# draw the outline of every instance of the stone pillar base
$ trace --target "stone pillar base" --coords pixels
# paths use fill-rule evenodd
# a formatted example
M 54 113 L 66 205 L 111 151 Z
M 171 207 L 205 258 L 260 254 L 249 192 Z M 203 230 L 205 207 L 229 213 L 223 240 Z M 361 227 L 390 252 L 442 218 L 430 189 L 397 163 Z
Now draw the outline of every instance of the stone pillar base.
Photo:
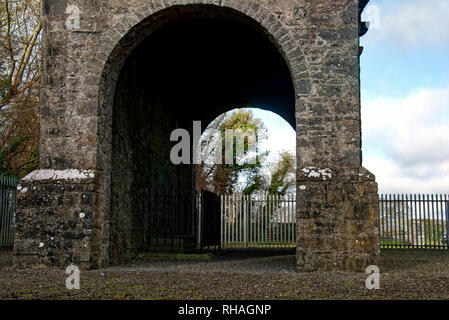
M 15 228 L 14 255 L 13 262 L 15 267 L 20 268 L 43 265 L 56 266 L 64 268 L 73 263 L 81 268 L 88 268 L 90 264 L 91 250 L 91 242 L 93 231 L 93 205 L 95 201 L 95 192 L 94 173 L 90 171 L 68 170 L 59 171 L 51 170 L 37 170 L 21 180 L 17 190 L 18 200 Z
M 350 169 L 330 169 L 304 168 L 300 170 L 298 185 L 297 222 L 297 266 L 299 271 L 338 271 L 363 271 L 370 265 L 376 264 L 379 251 L 378 208 L 378 188 L 374 176 L 364 168 Z

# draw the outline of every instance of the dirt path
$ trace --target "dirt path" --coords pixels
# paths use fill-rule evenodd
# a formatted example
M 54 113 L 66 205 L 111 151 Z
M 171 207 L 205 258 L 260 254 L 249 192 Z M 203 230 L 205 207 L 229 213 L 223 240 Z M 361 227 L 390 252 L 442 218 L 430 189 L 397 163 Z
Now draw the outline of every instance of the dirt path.
M 65 288 L 65 270 L 52 269 L 14 270 L 10 267 L 2 267 L 0 271 L 0 297 L 4 299 L 165 299 L 449 299 L 449 251 L 383 251 L 380 264 L 381 273 L 381 289 L 372 291 L 366 289 L 365 284 L 366 275 L 362 273 L 334 272 L 301 273 L 296 271 L 294 255 L 289 254 L 233 253 L 224 254 L 209 261 L 137 261 L 122 266 L 90 271 L 81 272 L 81 290 L 69 291 Z

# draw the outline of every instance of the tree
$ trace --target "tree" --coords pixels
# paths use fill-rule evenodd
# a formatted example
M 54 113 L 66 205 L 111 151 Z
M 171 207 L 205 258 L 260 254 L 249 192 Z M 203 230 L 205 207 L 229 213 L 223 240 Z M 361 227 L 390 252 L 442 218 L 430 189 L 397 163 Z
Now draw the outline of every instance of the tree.
M 39 124 L 38 114 L 40 82 L 40 35 L 42 27 L 40 12 L 41 0 L 25 0 L 17 1 L 5 0 L 0 3 L 0 109 L 0 174 L 11 175 L 20 178 L 36 168 L 38 164 L 38 146 Z
M 284 195 L 288 192 L 294 190 L 296 183 L 296 174 L 295 176 L 296 168 L 296 160 L 295 155 L 288 151 L 284 151 L 279 154 L 279 159 L 274 165 L 272 170 L 270 179 L 269 183 L 267 187 L 269 194 L 274 195 Z
M 266 129 L 261 119 L 255 118 L 253 112 L 247 109 L 236 109 L 238 110 L 223 114 L 213 121 L 204 132 L 201 139 L 201 151 L 203 162 L 196 167 L 196 184 L 197 190 L 204 189 L 221 194 L 228 194 L 237 191 L 241 191 L 247 194 L 252 193 L 261 188 L 263 180 L 260 173 L 260 169 L 265 155 L 259 153 L 259 145 L 262 139 L 266 138 Z M 224 150 L 225 134 L 227 129 L 240 130 L 240 139 L 250 130 L 256 133 L 255 150 L 254 154 L 249 152 L 249 142 L 245 140 L 244 148 L 245 156 L 239 157 L 236 151 L 237 138 L 233 143 L 233 164 L 226 164 L 224 152 L 219 155 L 221 158 L 221 164 L 217 164 L 213 161 L 217 155 L 214 148 L 218 143 L 222 143 L 222 150 Z

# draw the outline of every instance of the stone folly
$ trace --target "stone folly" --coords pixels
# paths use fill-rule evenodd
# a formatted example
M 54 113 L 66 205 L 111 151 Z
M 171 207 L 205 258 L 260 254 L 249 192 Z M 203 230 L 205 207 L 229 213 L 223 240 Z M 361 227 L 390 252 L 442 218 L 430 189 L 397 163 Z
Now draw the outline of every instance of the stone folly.
M 14 262 L 17 266 L 41 264 L 65 267 L 72 263 L 84 268 L 96 268 L 125 261 L 156 245 L 151 233 L 154 221 L 148 218 L 154 192 L 174 192 L 189 195 L 193 193 L 194 176 L 191 165 L 175 166 L 169 162 L 170 132 L 176 128 L 189 128 L 195 119 L 206 125 L 220 114 L 236 107 L 257 107 L 276 112 L 297 130 L 297 265 L 299 270 L 361 270 L 374 263 L 378 254 L 377 187 L 374 176 L 362 167 L 360 98 L 359 37 L 366 32 L 366 24 L 360 21 L 360 15 L 368 0 L 277 0 L 43 0 L 43 69 L 41 93 L 40 169 L 22 180 L 19 187 L 14 253 Z M 175 239 L 181 248 L 193 247 L 194 238 Z

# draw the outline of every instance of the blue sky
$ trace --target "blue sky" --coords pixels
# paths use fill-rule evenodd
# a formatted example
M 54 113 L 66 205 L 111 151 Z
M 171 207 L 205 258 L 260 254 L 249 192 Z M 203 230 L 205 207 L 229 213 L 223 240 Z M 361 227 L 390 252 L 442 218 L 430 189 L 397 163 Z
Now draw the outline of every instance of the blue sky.
M 370 31 L 360 40 L 364 50 L 361 60 L 362 123 L 363 141 L 363 165 L 376 175 L 380 193 L 449 193 L 449 0 L 371 0 L 364 12 L 362 19 L 371 22 Z M 295 151 L 295 133 L 284 120 L 270 112 L 255 110 L 256 115 L 264 120 L 269 132 L 269 138 L 265 145 L 274 155 L 279 151 L 285 149 Z
M 371 22 L 371 29 L 360 41 L 365 50 L 361 58 L 362 120 L 364 165 L 377 176 L 380 192 L 449 193 L 449 26 L 449 0 L 371 0 L 362 18 Z

